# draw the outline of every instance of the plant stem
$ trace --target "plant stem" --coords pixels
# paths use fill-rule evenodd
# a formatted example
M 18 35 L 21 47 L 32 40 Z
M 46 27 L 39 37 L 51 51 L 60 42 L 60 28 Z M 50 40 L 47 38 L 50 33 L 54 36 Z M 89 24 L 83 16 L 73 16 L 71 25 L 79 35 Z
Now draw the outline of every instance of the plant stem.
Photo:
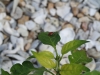
M 56 53 L 56 59 L 58 56 L 58 52 L 57 54 L 56 46 L 54 46 L 54 49 Z
M 60 59 L 57 52 L 56 46 L 54 46 L 54 47 L 56 54 L 56 60 L 57 64 L 56 69 L 56 75 L 59 75 L 59 63 L 60 63 L 59 59 Z

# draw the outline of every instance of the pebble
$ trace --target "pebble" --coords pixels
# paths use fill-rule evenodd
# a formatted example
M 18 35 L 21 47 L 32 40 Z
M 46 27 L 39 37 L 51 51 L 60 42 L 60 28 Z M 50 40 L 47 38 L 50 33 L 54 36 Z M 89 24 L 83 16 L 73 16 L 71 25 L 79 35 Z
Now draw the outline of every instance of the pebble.
M 88 23 L 87 22 L 83 22 L 81 26 L 84 31 L 87 31 L 88 29 Z
M 100 52 L 99 52 L 94 48 L 90 48 L 92 49 L 87 50 L 87 54 L 92 57 L 96 59 L 100 59 Z
M 3 61 L 1 67 L 2 65 L 2 69 L 4 69 L 6 71 L 10 72 L 10 69 L 12 66 L 13 65 L 11 60 L 7 57 L 3 57 Z
M 86 64 L 85 66 L 89 68 L 91 70 L 89 71 L 93 71 L 96 67 L 96 64 L 93 58 L 92 61 Z
M 100 33 L 96 31 L 93 31 L 91 35 L 90 34 L 89 39 L 96 41 L 98 38 L 99 40 L 100 34 Z
M 16 28 L 17 23 L 16 22 L 13 18 L 11 18 L 9 23 L 10 23 L 11 28 Z
M 1 22 L 0 23 L 0 31 L 3 31 L 3 26 Z
M 50 8 L 50 14 L 53 16 L 57 15 L 56 14 L 56 9 L 52 8 L 51 10 Z
M 56 32 L 56 30 L 57 30 L 55 26 L 50 24 L 51 23 L 46 23 L 48 24 L 45 24 L 44 28 L 44 32 L 48 32 L 46 31 L 51 32 Z
M 95 46 L 96 49 L 99 53 L 100 51 L 100 45 L 99 47 L 100 43 L 100 42 L 96 41 Z
M 86 6 L 84 7 L 83 8 L 81 11 L 84 15 L 88 15 L 89 13 L 89 7 Z
M 59 34 L 61 38 L 61 40 L 60 41 L 64 44 L 74 39 L 75 37 L 75 33 L 73 29 L 74 28 L 66 28 L 62 30 L 59 32 Z
M 5 12 L 6 7 L 5 7 L 4 3 L 0 1 L 0 13 Z
M 36 23 L 35 23 L 31 20 L 27 21 L 26 20 L 25 24 L 28 30 L 32 30 L 32 29 L 36 28 Z
M 29 16 L 24 15 L 19 19 L 18 20 L 18 24 L 25 24 L 25 22 L 29 20 Z
M 48 7 L 47 7 L 49 11 L 51 11 L 49 10 L 54 8 L 54 3 L 50 2 L 48 3 Z
M 23 28 L 19 28 L 17 31 L 24 37 L 27 37 L 28 35 L 29 34 L 27 30 Z
M 80 4 L 77 2 L 73 1 L 72 0 L 70 4 L 72 8 L 73 7 L 76 7 Z
M 0 20 L 2 20 L 6 17 L 6 13 L 0 13 Z
M 70 14 L 70 10 L 72 9 L 69 6 L 65 5 L 59 8 L 57 8 L 57 15 L 60 16 L 61 18 L 64 18 L 66 16 L 66 17 L 70 15 L 67 15 L 69 13 L 69 14 L 72 15 L 72 14 Z M 66 15 L 67 15 L 67 16 Z
M 34 39 L 34 36 L 35 32 L 31 31 L 28 36 L 27 38 L 30 39 Z
M 78 13 L 77 17 L 80 18 L 84 17 L 83 13 Z
M 75 39 L 86 40 L 87 40 L 89 35 L 89 31 L 84 31 L 81 29 L 79 29 L 75 37 Z
M 93 25 L 93 29 L 96 31 L 100 32 L 100 22 L 98 21 L 94 21 Z
M 72 13 L 68 13 L 70 14 L 66 14 L 68 15 L 64 17 L 64 21 L 66 21 L 70 22 L 71 18 L 72 20 L 73 14 Z
M 31 47 L 31 43 L 27 43 L 25 46 L 25 51 L 28 51 L 30 48 Z
M 50 18 L 50 23 L 51 23 L 57 27 L 59 27 L 59 20 L 57 18 L 53 17 Z
M 22 9 L 19 7 L 17 7 L 15 12 L 13 13 L 11 13 L 11 15 L 14 19 L 18 19 L 22 17 L 23 13 Z
M 17 39 L 19 38 L 11 35 L 10 38 L 11 43 L 14 45 L 17 43 Z
M 38 24 L 43 24 L 47 15 L 48 11 L 47 13 L 47 10 L 43 9 L 38 10 L 40 11 L 35 12 L 35 14 L 31 17 L 35 19 L 33 20 Z
M 90 19 L 88 17 L 84 16 L 84 17 L 79 18 L 79 22 L 90 22 Z
M 35 49 L 39 46 L 40 42 L 39 40 L 36 40 L 32 42 L 30 49 Z
M 94 16 L 97 10 L 92 8 L 91 7 L 89 12 L 90 16 Z
M 77 16 L 79 12 L 79 9 L 77 7 L 73 7 L 72 10 L 74 16 Z
M 98 12 L 96 12 L 95 15 L 96 20 L 100 20 L 100 13 Z

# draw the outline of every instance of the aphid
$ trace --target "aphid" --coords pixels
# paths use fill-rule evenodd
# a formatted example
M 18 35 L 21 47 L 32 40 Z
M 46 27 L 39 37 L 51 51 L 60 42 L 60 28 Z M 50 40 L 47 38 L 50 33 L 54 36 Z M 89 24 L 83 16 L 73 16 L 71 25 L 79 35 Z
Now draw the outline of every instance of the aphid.
M 48 34 L 49 36 L 53 35 L 53 32 L 49 32 Z

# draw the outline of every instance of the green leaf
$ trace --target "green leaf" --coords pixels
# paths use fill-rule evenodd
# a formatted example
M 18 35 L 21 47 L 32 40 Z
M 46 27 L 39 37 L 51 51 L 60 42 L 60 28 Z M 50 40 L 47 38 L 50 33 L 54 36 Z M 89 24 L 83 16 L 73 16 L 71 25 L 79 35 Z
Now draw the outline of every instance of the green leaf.
M 24 61 L 22 64 L 21 66 L 21 64 L 17 64 L 13 65 L 10 71 L 11 71 L 11 75 L 27 75 L 28 74 L 35 69 L 32 64 L 32 63 L 28 61 Z
M 39 68 L 37 68 L 37 71 L 36 69 L 33 75 L 43 75 L 44 71 L 45 71 L 47 70 L 43 67 Z
M 24 61 L 22 64 L 23 67 L 26 68 L 31 71 L 31 70 L 35 69 L 32 63 L 28 61 Z
M 62 52 L 62 56 L 63 55 L 70 51 L 70 50 L 74 50 L 79 47 L 83 44 L 84 44 L 89 41 L 81 40 L 74 40 L 72 41 L 71 41 L 67 43 L 63 46 L 61 52 Z
M 38 39 L 44 44 L 51 45 L 53 47 L 55 47 L 58 42 L 60 41 L 60 37 L 58 33 L 59 32 L 52 32 L 51 31 L 52 35 L 48 32 L 42 32 L 38 35 Z
M 60 74 L 63 75 L 79 75 L 83 73 L 81 72 L 86 72 L 90 71 L 88 68 L 80 64 L 66 64 L 62 66 L 61 69 Z
M 1 70 L 1 75 L 10 75 L 6 70 L 5 72 L 2 68 Z
M 43 67 L 51 69 L 56 67 L 56 63 L 50 58 L 52 57 L 49 58 L 46 56 L 40 53 L 34 52 L 32 52 L 34 56 L 35 56 L 38 61 Z
M 87 57 L 87 55 L 85 51 L 83 50 L 78 51 L 80 50 L 75 50 L 70 52 L 72 53 L 70 54 L 73 54 L 68 56 L 70 63 L 83 64 L 85 64 L 92 61 L 92 58 Z
M 20 75 L 23 71 L 22 65 L 18 64 L 16 64 L 13 66 L 12 67 L 10 71 L 12 72 L 12 75 L 16 74 L 14 75 Z
M 100 75 L 100 72 L 99 71 L 95 71 L 95 70 L 91 72 L 87 72 L 84 74 L 82 75 Z
M 38 53 L 40 56 L 45 56 L 45 57 L 53 59 L 54 57 L 54 55 L 49 51 L 42 51 Z

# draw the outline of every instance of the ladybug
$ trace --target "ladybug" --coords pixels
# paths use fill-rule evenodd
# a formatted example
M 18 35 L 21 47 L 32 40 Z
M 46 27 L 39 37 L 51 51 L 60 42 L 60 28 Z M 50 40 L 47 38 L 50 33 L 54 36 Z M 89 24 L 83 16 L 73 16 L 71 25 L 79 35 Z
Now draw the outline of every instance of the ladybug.
M 53 32 L 49 32 L 48 34 L 49 36 L 53 35 Z

